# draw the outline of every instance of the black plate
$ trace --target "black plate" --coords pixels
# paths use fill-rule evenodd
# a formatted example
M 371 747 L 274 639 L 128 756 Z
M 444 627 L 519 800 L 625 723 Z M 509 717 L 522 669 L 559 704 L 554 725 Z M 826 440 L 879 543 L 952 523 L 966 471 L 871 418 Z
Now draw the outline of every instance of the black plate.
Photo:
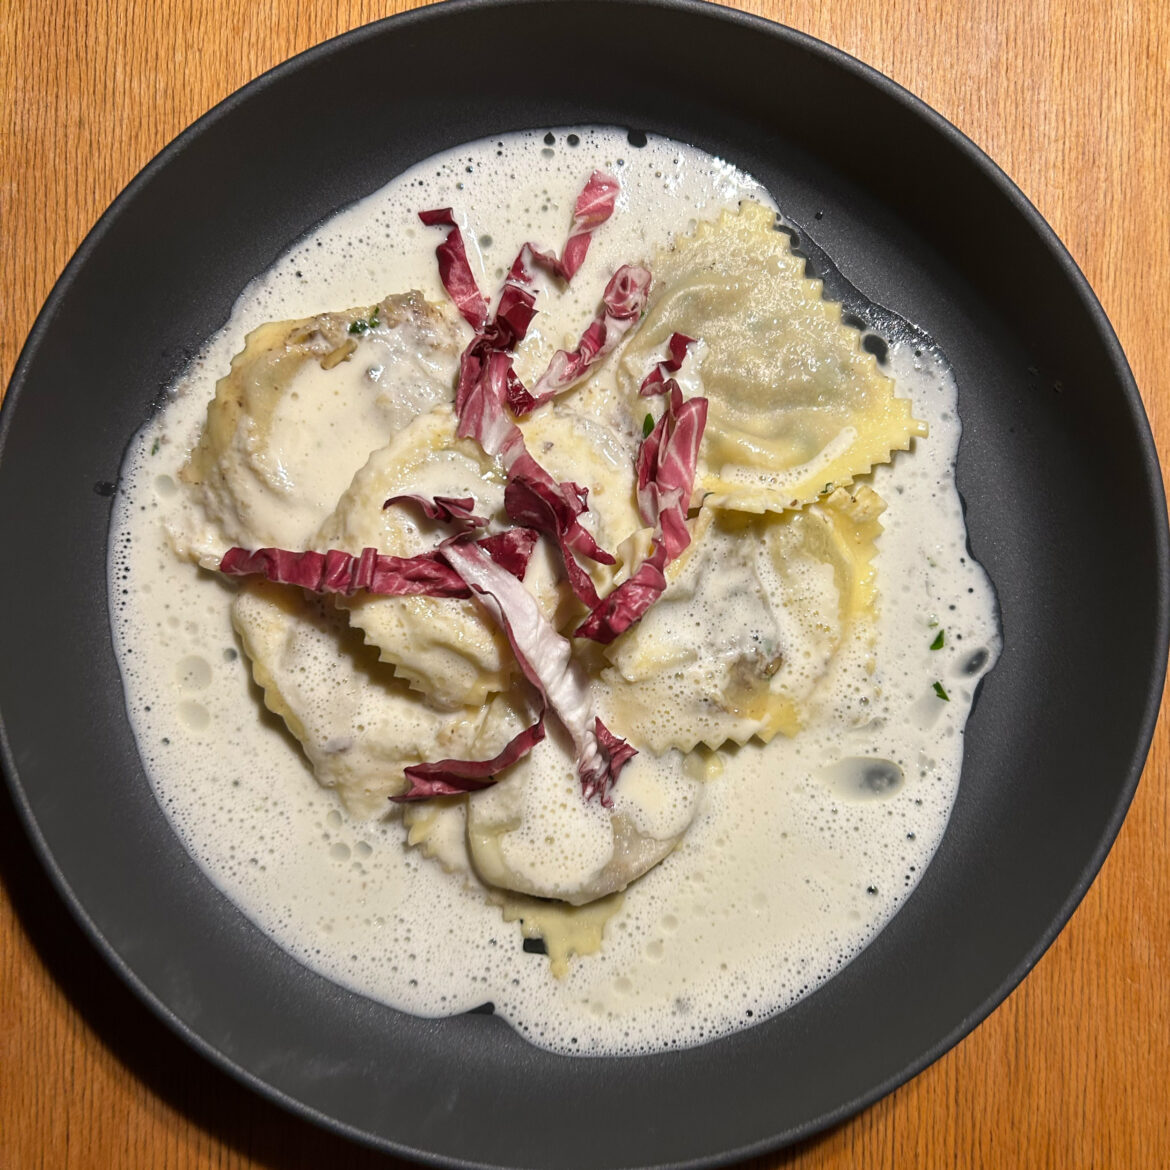
M 97 224 L 55 288 L 22 354 L 3 411 L 0 453 L 0 547 L 30 558 L 58 604 L 45 614 L 23 573 L 0 573 L 0 612 L 6 615 L 0 689 L 5 769 L 34 842 L 79 921 L 124 977 L 162 1017 L 214 1060 L 289 1107 L 378 1146 L 419 1157 L 489 1165 L 597 1168 L 727 1161 L 806 1135 L 858 1110 L 928 1064 L 983 1018 L 1034 964 L 1083 895 L 1122 822 L 1151 737 L 1166 655 L 1168 555 L 1164 496 L 1146 420 L 1122 352 L 1085 280 L 1038 214 L 990 161 L 941 118 L 877 73 L 809 38 L 743 15 L 692 3 L 545 3 L 457 3 L 396 18 L 332 41 L 267 74 L 215 109 L 153 161 Z M 441 148 L 504 130 L 589 121 L 656 131 L 723 155 L 764 181 L 793 220 L 808 225 L 854 284 L 933 334 L 955 366 L 965 429 L 958 468 L 973 548 L 998 587 L 1006 647 L 969 724 L 962 788 L 944 844 L 906 907 L 854 964 L 785 1015 L 700 1049 L 643 1059 L 568 1059 L 536 1050 L 488 1015 L 429 1022 L 400 1014 L 343 990 L 292 961 L 226 901 L 187 857 L 152 797 L 127 721 L 109 633 L 104 571 L 111 491 L 127 442 L 189 355 L 224 322 L 242 286 L 319 219 Z

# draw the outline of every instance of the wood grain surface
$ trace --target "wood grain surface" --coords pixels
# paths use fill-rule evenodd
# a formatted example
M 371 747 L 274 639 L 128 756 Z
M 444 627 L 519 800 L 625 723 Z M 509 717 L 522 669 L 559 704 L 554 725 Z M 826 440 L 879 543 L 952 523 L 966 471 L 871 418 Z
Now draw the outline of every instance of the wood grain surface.
M 875 66 L 929 102 L 997 160 L 1056 229 L 1090 280 L 1120 336 L 1145 399 L 1164 465 L 1170 450 L 1170 5 L 1160 0 L 834 0 L 759 0 L 742 7 L 811 33 Z M 751 1163 L 759 1167 L 1152 1167 L 1170 1164 L 1170 747 L 1164 711 L 1142 786 L 1103 870 L 1069 925 L 1019 989 L 975 1032 L 920 1076 L 853 1120 L 801 1146 Z M 337 33 L 413 5 L 372 0 L 2 0 L 0 15 L 0 386 L 6 383 L 31 323 L 66 261 L 107 204 L 155 153 L 207 108 L 272 65 Z M 0 796 L 0 1168 L 230 1168 L 389 1167 L 399 1164 L 315 1129 L 248 1093 L 188 1050 L 138 1004 L 81 937 L 34 860 L 6 795 Z

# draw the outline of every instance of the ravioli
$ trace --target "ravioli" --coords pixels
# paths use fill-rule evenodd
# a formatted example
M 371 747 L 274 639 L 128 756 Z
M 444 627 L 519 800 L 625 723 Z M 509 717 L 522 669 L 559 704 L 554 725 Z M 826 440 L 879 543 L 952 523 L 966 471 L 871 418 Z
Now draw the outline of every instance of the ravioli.
M 450 713 L 437 711 L 390 674 L 346 627 L 344 619 L 327 601 L 307 598 L 299 591 L 261 583 L 246 583 L 234 599 L 231 617 L 269 710 L 279 716 L 300 743 L 319 783 L 335 789 L 352 815 L 365 818 L 389 811 L 388 800 L 405 789 L 404 769 L 412 764 L 449 757 L 491 757 L 521 728 L 524 715 L 501 697 L 491 704 Z
M 248 323 L 356 303 L 422 279 L 472 311 L 471 283 L 448 281 L 459 235 L 419 226 L 417 211 L 451 205 L 492 326 L 475 359 L 523 323 L 524 292 L 534 294 L 536 314 L 513 371 L 533 391 L 557 348 L 573 353 L 587 334 L 605 275 L 664 248 L 761 189 L 726 163 L 654 135 L 632 152 L 623 131 L 579 128 L 571 150 L 560 128 L 546 150 L 542 132 L 464 145 L 411 169 L 387 191 L 319 226 L 257 281 L 130 451 L 114 504 L 110 551 L 111 614 L 131 717 L 162 804 L 211 876 L 263 930 L 318 971 L 398 1009 L 433 1019 L 486 1003 L 534 1044 L 566 1054 L 615 1055 L 670 1050 L 725 1035 L 772 1014 L 837 972 L 890 918 L 930 859 L 958 784 L 963 725 L 978 678 L 966 664 L 994 661 L 999 643 L 988 581 L 967 552 L 952 472 L 958 429 L 955 388 L 942 357 L 899 334 L 876 373 L 894 371 L 932 437 L 876 474 L 894 515 L 869 558 L 864 518 L 836 516 L 820 474 L 797 510 L 772 483 L 792 468 L 733 458 L 761 483 L 735 484 L 738 511 L 701 482 L 733 478 L 703 456 L 697 493 L 682 499 L 698 441 L 648 448 L 635 518 L 631 489 L 639 444 L 676 402 L 635 393 L 655 344 L 627 371 L 619 347 L 550 405 L 516 421 L 552 479 L 589 488 L 589 512 L 580 518 L 618 564 L 587 568 L 600 595 L 637 576 L 613 605 L 615 629 L 658 589 L 667 540 L 677 553 L 687 504 L 693 544 L 666 572 L 672 587 L 694 570 L 699 594 L 723 573 L 787 584 L 770 605 L 794 610 L 790 632 L 830 664 L 802 697 L 794 682 L 778 700 L 771 685 L 800 654 L 754 658 L 735 627 L 674 629 L 644 656 L 738 655 L 742 661 L 687 697 L 727 723 L 711 735 L 742 735 L 770 714 L 801 733 L 715 749 L 647 744 L 656 717 L 687 724 L 691 711 L 666 711 L 650 680 L 626 681 L 612 658 L 631 648 L 573 637 L 589 604 L 573 599 L 555 626 L 589 676 L 595 714 L 639 751 L 612 789 L 614 809 L 588 828 L 598 847 L 558 878 L 556 846 L 539 873 L 525 854 L 550 836 L 524 806 L 493 806 L 493 791 L 386 805 L 416 744 L 347 691 L 356 673 L 438 724 L 502 704 L 520 680 L 515 671 L 485 703 L 441 712 L 435 694 L 409 687 L 335 601 L 306 604 L 295 584 L 281 589 L 302 630 L 259 631 L 236 616 L 277 717 L 262 709 L 226 623 L 228 603 L 245 578 L 222 579 L 169 555 L 163 531 L 202 513 L 199 555 L 223 553 L 231 523 L 250 546 L 284 496 L 243 466 L 248 413 L 212 457 L 233 485 L 173 484 Z M 311 386 L 328 385 L 364 416 L 368 309 L 359 311 L 337 339 L 354 350 L 327 371 L 311 356 L 281 391 L 267 443 L 288 470 L 307 546 L 371 453 L 397 441 L 409 417 L 338 457 L 336 486 L 319 492 L 298 456 L 318 442 Z M 621 157 L 625 191 L 570 286 L 549 271 L 585 169 Z M 670 851 L 685 822 L 628 810 L 647 765 L 700 782 L 701 812 Z M 698 321 L 700 341 L 677 376 L 683 401 L 702 397 L 723 339 Z M 532 282 L 512 281 L 515 305 L 500 319 L 494 294 L 522 237 L 547 256 L 526 258 Z M 322 589 L 358 580 L 391 589 L 394 568 L 331 558 Z M 310 586 L 316 558 L 252 559 Z M 482 747 L 457 735 L 435 753 L 485 760 L 491 723 L 484 718 Z M 789 580 L 765 552 L 734 549 L 764 532 L 794 568 Z M 708 447 L 716 451 L 732 433 L 726 400 L 712 411 Z M 342 664 L 319 670 L 309 652 L 318 623 Z M 630 888 L 575 907 L 547 895 L 586 897 L 631 878 Z M 386 816 L 375 826 L 342 817 L 342 801 Z M 654 309 L 669 298 L 669 268 L 655 272 Z M 521 953 L 521 936 L 544 939 L 548 957 Z M 440 658 L 409 652 L 417 678 Z M 548 737 L 563 731 L 556 705 L 545 710 Z M 475 809 L 477 863 L 468 838 L 468 807 Z M 709 696 L 741 702 L 734 719 Z M 453 361 L 438 406 L 453 399 Z M 581 789 L 565 783 L 564 802 L 581 803 Z M 434 525 L 433 544 L 462 525 Z M 390 511 L 426 529 L 409 506 Z M 499 768 L 505 786 L 520 770 Z
M 601 949 L 606 925 L 622 906 L 623 893 L 616 891 L 578 905 L 499 886 L 486 885 L 474 878 L 468 839 L 470 797 L 448 798 L 404 806 L 403 821 L 407 831 L 407 844 L 441 866 L 449 875 L 461 875 L 471 888 L 482 893 L 489 903 L 498 907 L 505 922 L 520 922 L 523 937 L 544 941 L 552 974 L 560 979 L 567 975 L 571 958 L 597 953 Z
M 699 371 L 710 409 L 695 482 L 695 500 L 706 497 L 708 505 L 756 513 L 797 508 L 818 499 L 826 485 L 844 486 L 926 434 L 926 425 L 913 417 L 910 400 L 895 396 L 893 380 L 880 371 L 874 357 L 861 348 L 859 333 L 843 323 L 841 305 L 823 298 L 823 281 L 804 276 L 803 261 L 792 252 L 787 236 L 776 230 L 776 214 L 757 203 L 745 201 L 737 215 L 726 212 L 716 222 L 704 222 L 653 261 L 654 283 L 645 319 L 621 354 L 621 376 L 628 394 L 634 395 L 643 377 L 661 357 L 674 332 L 705 341 Z
M 218 382 L 202 434 L 180 474 L 212 523 L 209 529 L 177 535 L 178 550 L 213 566 L 227 544 L 305 549 L 364 459 L 417 415 L 450 398 L 461 341 L 461 324 L 447 306 L 428 303 L 418 291 L 385 297 L 377 306 L 262 325 L 248 334 L 244 349 L 232 360 L 230 372 Z
M 626 766 L 611 808 L 580 800 L 580 785 L 571 764 L 558 766 L 556 743 L 548 739 L 490 789 L 472 795 L 467 806 L 467 842 L 472 865 L 483 882 L 498 889 L 579 905 L 619 892 L 666 857 L 677 845 L 699 809 L 701 784 L 683 769 L 681 756 L 664 768 L 638 756 Z
M 603 914 L 569 944 L 557 913 L 611 899 L 674 851 L 700 808 L 703 769 L 721 746 L 797 734 L 823 681 L 836 669 L 866 670 L 876 601 L 873 561 L 882 502 L 869 487 L 840 488 L 925 432 L 816 281 L 807 279 L 768 210 L 751 203 L 697 230 L 658 258 L 648 315 L 609 371 L 519 422 L 527 449 L 555 481 L 589 487 L 587 526 L 616 564 L 587 566 L 602 594 L 631 576 L 655 545 L 636 504 L 635 461 L 646 404 L 635 389 L 674 332 L 705 339 L 695 355 L 709 410 L 692 497 L 705 505 L 688 522 L 691 542 L 666 569 L 668 589 L 637 624 L 606 648 L 581 644 L 605 722 L 644 752 L 626 764 L 611 807 L 582 800 L 574 762 L 557 729 L 483 791 L 409 807 L 402 813 L 409 843 L 453 873 L 462 873 L 533 931 L 560 933 L 558 955 L 600 944 Z M 217 390 L 205 432 L 185 472 L 225 531 L 253 543 L 411 556 L 432 550 L 455 530 L 399 496 L 473 498 L 472 511 L 494 529 L 506 525 L 503 466 L 476 441 L 459 438 L 450 395 L 456 327 L 416 294 L 386 300 L 367 316 L 340 314 L 257 329 Z M 428 758 L 490 759 L 531 717 L 529 688 L 498 625 L 476 600 L 357 593 L 321 602 L 253 584 L 237 597 L 232 616 L 268 705 L 300 741 L 317 776 L 360 815 L 373 815 L 404 789 L 403 769 Z M 362 385 L 354 434 L 324 428 L 332 466 L 359 468 L 348 483 L 328 483 L 299 472 L 279 420 L 282 396 L 314 392 L 350 426 L 353 390 L 325 380 L 352 360 L 371 382 L 368 348 L 390 343 L 416 348 L 387 356 L 375 381 L 395 388 L 384 402 Z M 523 582 L 556 629 L 571 630 L 581 615 L 550 541 L 541 537 Z
M 432 496 L 474 497 L 476 511 L 487 518 L 502 515 L 503 485 L 493 463 L 473 442 L 456 440 L 454 413 L 447 405 L 413 420 L 362 466 L 314 537 L 313 547 L 359 553 L 368 546 L 403 558 L 429 550 L 450 534 L 450 527 L 428 520 L 410 503 L 383 506 L 392 496 L 419 493 Z M 474 601 L 420 596 L 380 597 L 361 593 L 337 601 L 349 614 L 349 620 L 402 679 L 446 709 L 477 706 L 506 687 L 514 672 L 507 641 Z
M 647 616 L 606 650 L 611 666 L 603 673 L 617 730 L 634 735 L 651 751 L 690 750 L 701 744 L 714 750 L 729 742 L 741 745 L 754 737 L 765 743 L 779 732 L 791 736 L 800 731 L 811 696 L 851 639 L 856 649 L 850 661 L 868 672 L 867 650 L 876 604 L 874 557 L 883 503 L 873 490 L 860 484 L 852 494 L 840 488 L 818 504 L 796 512 L 756 517 L 704 508 L 692 526 L 692 545 L 667 569 L 668 589 Z
M 605 550 L 615 550 L 630 534 L 643 527 L 634 498 L 633 443 L 629 435 L 613 423 L 613 396 L 583 395 L 569 403 L 555 402 L 534 413 L 520 424 L 527 448 L 558 482 L 573 481 L 589 488 L 588 513 L 581 520 Z M 582 560 L 600 591 L 606 590 L 614 578 L 611 567 Z

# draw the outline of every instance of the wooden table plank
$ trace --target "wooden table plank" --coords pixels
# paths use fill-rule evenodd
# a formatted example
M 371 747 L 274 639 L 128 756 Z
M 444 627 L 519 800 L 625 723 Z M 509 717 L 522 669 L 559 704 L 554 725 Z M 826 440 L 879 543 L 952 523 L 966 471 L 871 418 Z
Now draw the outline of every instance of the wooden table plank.
M 1170 448 L 1170 203 L 1170 6 L 1160 2 L 1013 3 L 1008 0 L 825 0 L 814 9 L 798 0 L 754 0 L 739 6 L 810 32 L 874 65 L 932 104 L 992 155 L 1048 218 L 1087 275 L 1114 323 L 1141 386 L 1164 463 Z M 917 1079 L 859 1117 L 802 1147 L 753 1162 L 757 1167 L 946 1166 L 1151 1166 L 1170 1163 L 1170 1008 L 1164 985 L 1170 964 L 1170 734 L 1163 716 L 1143 783 L 1113 853 L 1072 922 L 1018 991 L 977 1031 Z M 412 5 L 371 0 L 252 0 L 106 0 L 9 1 L 0 12 L 0 277 L 0 375 L 5 383 L 36 313 L 67 259 L 106 205 L 145 162 L 199 114 L 263 70 L 336 33 Z M 238 1087 L 191 1052 L 140 1006 L 81 937 L 37 865 L 5 794 L 0 811 L 0 1170 L 35 1167 L 282 1168 L 396 1165 L 297 1121 Z

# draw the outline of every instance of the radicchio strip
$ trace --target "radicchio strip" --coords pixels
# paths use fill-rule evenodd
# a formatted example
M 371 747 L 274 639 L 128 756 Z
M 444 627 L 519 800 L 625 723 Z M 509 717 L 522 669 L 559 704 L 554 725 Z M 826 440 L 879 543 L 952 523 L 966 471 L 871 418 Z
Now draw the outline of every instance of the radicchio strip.
M 396 802 L 405 802 L 480 790 L 494 784 L 496 774 L 525 756 L 534 746 L 545 738 L 543 711 L 536 722 L 522 731 L 510 741 L 498 755 L 489 760 L 480 761 L 449 759 L 409 766 L 403 772 L 412 785 L 408 791 L 391 799 Z
M 602 308 L 582 335 L 575 351 L 557 350 L 547 369 L 529 393 L 518 381 L 508 387 L 509 405 L 518 416 L 524 416 L 582 380 L 596 363 L 613 351 L 628 331 L 638 322 L 645 307 L 651 282 L 651 273 L 644 267 L 625 265 L 618 269 L 604 290 Z
M 529 243 L 522 249 L 521 257 L 527 250 L 534 264 L 566 281 L 570 281 L 582 264 L 588 251 L 593 231 L 612 215 L 620 185 L 617 178 L 596 170 L 592 175 L 579 195 L 575 204 L 573 221 L 560 260 L 551 253 L 539 250 Z
M 383 510 L 395 505 L 408 504 L 418 507 L 429 520 L 458 524 L 467 528 L 479 528 L 486 527 L 489 521 L 485 518 L 474 514 L 475 501 L 474 497 L 456 497 L 436 496 L 432 498 L 419 494 L 403 494 L 388 498 L 383 505 Z
M 635 753 L 629 744 L 608 732 L 593 711 L 590 685 L 579 664 L 573 659 L 571 644 L 544 618 L 535 599 L 518 580 L 500 568 L 474 541 L 456 538 L 442 547 L 447 561 L 474 592 L 505 633 L 522 672 L 558 718 L 574 743 L 576 768 L 586 800 L 598 795 L 603 805 L 612 806 L 611 789 L 622 767 Z
M 478 333 L 487 322 L 488 310 L 471 269 L 460 230 L 454 219 L 452 209 L 448 207 L 419 212 L 419 219 L 425 226 L 446 226 L 451 228 L 444 243 L 436 248 L 440 278 L 444 288 L 459 311 Z
M 512 522 L 539 530 L 554 539 L 560 547 L 571 587 L 580 600 L 591 609 L 599 600 L 588 573 L 576 562 L 575 555 L 588 557 L 599 563 L 613 564 L 613 558 L 577 520 L 586 509 L 586 490 L 573 483 L 558 484 L 527 450 L 521 432 L 505 411 L 505 400 L 510 377 L 514 377 L 511 355 L 501 351 L 490 351 L 483 362 L 472 346 L 465 354 L 459 389 L 463 393 L 457 435 L 476 439 L 489 455 L 499 455 L 506 469 L 505 509 Z M 465 386 L 464 375 L 472 362 L 476 363 L 475 379 Z
M 571 482 L 559 484 L 524 450 L 510 467 L 504 498 L 505 510 L 512 521 L 544 533 L 558 543 L 571 589 L 582 603 L 592 608 L 599 602 L 591 577 L 575 558 L 580 555 L 602 564 L 614 564 L 615 558 L 598 545 L 592 534 L 580 524 L 578 518 L 586 509 L 587 491 L 579 485 Z
M 707 417 L 708 403 L 706 398 L 696 397 L 684 402 L 681 389 L 671 378 L 667 384 L 667 409 L 641 445 L 635 463 L 638 507 L 644 523 L 660 528 L 669 560 L 673 560 L 691 541 L 685 522 L 690 503 L 699 449 Z
M 608 729 L 598 716 L 595 720 L 595 733 L 602 748 L 610 755 L 610 766 L 615 777 L 619 774 L 624 765 L 637 754 L 637 750 L 626 741 L 617 736 Z
M 576 200 L 573 223 L 560 260 L 527 243 L 517 255 L 490 320 L 468 264 L 464 245 L 450 208 L 419 213 L 423 224 L 451 227 L 451 232 L 436 252 L 445 289 L 477 333 L 462 355 L 456 394 L 457 436 L 475 438 L 487 454 L 500 457 L 508 477 L 504 506 L 513 522 L 533 526 L 558 541 L 574 593 L 590 608 L 599 601 L 588 572 L 574 559 L 577 554 L 610 565 L 614 561 L 577 519 L 586 509 L 584 489 L 572 483 L 558 484 L 527 451 L 521 432 L 506 412 L 507 402 L 524 414 L 538 403 L 516 376 L 510 351 L 524 337 L 535 312 L 528 261 L 569 281 L 584 260 L 593 231 L 612 214 L 619 186 L 615 178 L 595 171 Z M 642 313 L 650 279 L 648 270 L 626 266 L 613 276 L 605 291 L 603 313 L 586 332 L 576 358 L 562 353 L 554 357 L 556 387 L 546 382 L 540 391 L 542 402 L 583 375 L 600 354 L 609 351 Z
M 594 231 L 612 215 L 619 186 L 616 178 L 599 171 L 593 173 L 578 197 L 570 230 L 560 259 L 530 243 L 524 244 L 513 265 L 494 313 L 489 319 L 488 308 L 471 269 L 462 235 L 450 207 L 418 212 L 423 225 L 450 227 L 445 242 L 436 248 L 440 278 L 452 301 L 480 338 L 485 336 L 494 348 L 512 349 L 524 337 L 535 311 L 533 295 L 523 286 L 532 282 L 525 260 L 567 281 L 571 280 L 585 259 Z
M 510 277 L 503 287 L 493 318 L 484 335 L 493 347 L 503 349 L 513 349 L 526 335 L 528 327 L 536 313 L 534 296 L 532 292 L 522 287 Z M 527 280 L 527 273 L 522 275 Z
M 434 552 L 408 558 L 378 554 L 376 549 L 366 547 L 358 557 L 338 550 L 296 552 L 275 548 L 263 548 L 253 551 L 236 547 L 229 550 L 221 560 L 220 571 L 230 576 L 261 575 L 273 583 L 295 585 L 317 593 L 337 593 L 347 595 L 363 590 L 383 595 L 423 595 L 443 597 L 461 596 L 461 580 Z
M 694 344 L 695 339 L 678 332 L 673 332 L 668 342 L 669 357 L 658 363 L 642 381 L 639 391 L 641 396 L 647 397 L 665 393 L 670 389 L 669 375 L 677 372 L 682 365 L 690 345 Z
M 614 564 L 614 557 L 599 546 L 592 535 L 578 523 L 577 517 L 587 511 L 588 490 L 572 480 L 557 484 L 551 476 L 525 449 L 517 455 L 509 467 L 509 480 L 505 490 L 505 509 L 514 522 L 555 536 L 569 549 L 598 563 Z M 549 518 L 543 526 L 538 513 L 534 511 L 532 522 L 524 518 L 526 504 L 533 499 L 539 500 Z
M 492 561 L 518 580 L 523 580 L 536 542 L 536 535 L 532 529 L 523 527 L 515 527 L 479 540 L 476 544 L 485 551 Z M 442 556 L 442 547 L 438 551 Z
M 636 463 L 638 507 L 644 523 L 657 529 L 651 553 L 631 576 L 609 593 L 593 610 L 573 634 L 607 644 L 641 618 L 666 588 L 664 567 L 687 547 L 691 537 L 685 523 L 690 503 L 699 448 L 707 416 L 707 399 L 699 397 L 684 401 L 678 383 L 670 378 L 665 384 L 667 409 L 639 448 Z
M 503 351 L 478 346 L 474 343 L 463 353 L 456 402 L 458 437 L 475 439 L 489 456 L 500 455 L 507 466 L 524 448 L 523 435 L 505 411 L 508 382 L 514 376 L 512 355 Z
M 574 632 L 574 636 L 585 638 L 607 645 L 641 618 L 666 589 L 664 570 L 667 560 L 665 545 L 656 539 L 649 554 L 634 573 L 595 605 L 585 620 Z
M 229 576 L 261 575 L 273 583 L 295 585 L 313 592 L 351 595 L 360 590 L 383 596 L 421 595 L 434 597 L 467 598 L 471 594 L 462 579 L 445 560 L 443 548 L 406 558 L 377 553 L 376 549 L 366 547 L 358 557 L 338 550 L 295 552 L 272 547 L 252 551 L 233 546 L 221 559 L 219 570 Z M 486 558 L 510 576 L 522 579 L 538 535 L 529 528 L 514 528 L 476 543 Z

